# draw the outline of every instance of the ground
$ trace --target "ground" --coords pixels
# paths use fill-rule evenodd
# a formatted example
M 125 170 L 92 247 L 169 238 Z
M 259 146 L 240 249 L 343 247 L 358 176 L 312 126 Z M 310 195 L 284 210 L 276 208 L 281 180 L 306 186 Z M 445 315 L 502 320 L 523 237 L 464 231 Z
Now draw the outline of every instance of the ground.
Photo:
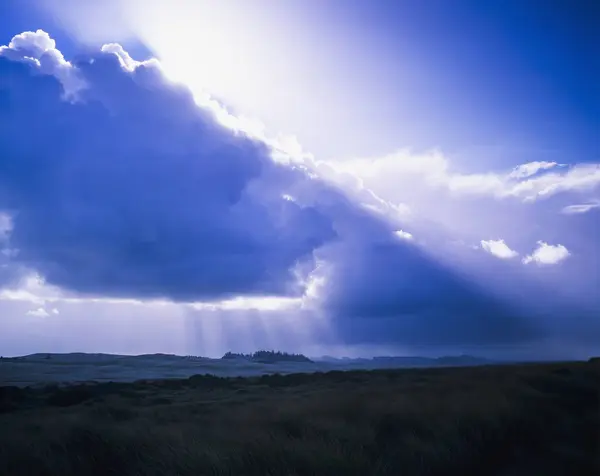
M 179 379 L 38 388 L 0 387 L 0 474 L 4 476 L 43 475 L 121 475 L 208 475 L 263 476 L 320 475 L 331 476 L 400 475 L 583 476 L 600 474 L 600 362 L 585 362 L 446 368 L 357 371 L 228 378 L 201 376 Z

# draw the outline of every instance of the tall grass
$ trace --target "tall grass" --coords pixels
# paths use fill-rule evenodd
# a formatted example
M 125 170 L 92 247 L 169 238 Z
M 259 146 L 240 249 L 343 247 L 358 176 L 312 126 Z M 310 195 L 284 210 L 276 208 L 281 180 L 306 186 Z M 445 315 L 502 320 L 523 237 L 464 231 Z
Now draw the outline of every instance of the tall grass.
M 600 474 L 596 449 L 600 451 L 600 365 L 596 363 L 557 364 L 466 368 L 339 372 L 229 379 L 198 375 L 187 379 L 40 389 L 0 388 L 0 476 L 57 475 L 133 475 L 287 475 L 363 476 L 368 475 L 577 475 Z

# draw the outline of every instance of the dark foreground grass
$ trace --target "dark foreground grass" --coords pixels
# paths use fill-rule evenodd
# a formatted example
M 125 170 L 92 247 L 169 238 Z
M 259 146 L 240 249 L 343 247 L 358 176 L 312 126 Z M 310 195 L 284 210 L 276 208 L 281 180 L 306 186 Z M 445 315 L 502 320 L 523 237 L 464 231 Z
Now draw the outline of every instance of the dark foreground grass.
M 185 379 L 38 389 L 0 388 L 0 476 L 216 475 L 323 475 L 327 476 L 404 475 L 576 476 L 599 475 L 600 434 L 599 415 L 600 364 L 596 362 L 579 363 L 350 372 L 224 379 L 200 375 Z

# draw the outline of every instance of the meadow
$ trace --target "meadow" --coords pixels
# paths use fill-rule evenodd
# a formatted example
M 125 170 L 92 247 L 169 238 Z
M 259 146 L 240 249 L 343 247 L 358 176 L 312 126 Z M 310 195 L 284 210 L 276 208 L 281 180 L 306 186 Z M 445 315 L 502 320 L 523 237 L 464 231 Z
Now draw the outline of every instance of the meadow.
M 16 386 L 0 386 L 0 476 L 72 476 L 246 475 L 275 476 L 310 475 L 343 476 L 390 475 L 583 476 L 600 474 L 600 361 L 502 365 L 472 367 L 342 371 L 246 377 L 219 377 L 199 374 L 187 378 L 20 388 Z

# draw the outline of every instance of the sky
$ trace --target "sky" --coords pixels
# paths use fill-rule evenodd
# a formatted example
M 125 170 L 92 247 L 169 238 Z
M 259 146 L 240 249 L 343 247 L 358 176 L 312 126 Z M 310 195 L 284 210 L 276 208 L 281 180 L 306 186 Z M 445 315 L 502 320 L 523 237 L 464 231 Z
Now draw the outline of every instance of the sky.
M 467 353 L 491 357 L 538 358 L 586 358 L 600 351 L 600 7 L 593 1 L 416 2 L 335 0 L 309 1 L 100 1 L 5 0 L 0 8 L 0 147 L 0 355 L 19 355 L 36 352 L 168 353 L 217 356 L 225 352 L 273 348 L 313 355 L 433 355 Z

